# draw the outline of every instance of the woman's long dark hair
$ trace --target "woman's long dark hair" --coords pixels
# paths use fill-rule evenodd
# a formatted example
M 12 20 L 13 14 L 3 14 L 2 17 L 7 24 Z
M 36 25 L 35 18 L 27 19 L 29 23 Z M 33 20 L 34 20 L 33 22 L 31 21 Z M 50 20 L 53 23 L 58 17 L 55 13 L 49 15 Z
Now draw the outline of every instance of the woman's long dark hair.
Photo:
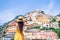
M 22 33 L 23 30 L 24 22 L 22 21 L 23 22 L 18 22 L 19 29 Z

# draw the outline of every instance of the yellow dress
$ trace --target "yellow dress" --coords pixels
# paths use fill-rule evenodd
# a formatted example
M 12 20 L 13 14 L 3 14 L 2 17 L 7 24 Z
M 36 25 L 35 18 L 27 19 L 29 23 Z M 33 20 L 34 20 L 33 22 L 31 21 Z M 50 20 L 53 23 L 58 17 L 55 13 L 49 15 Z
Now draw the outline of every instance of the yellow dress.
M 24 40 L 24 34 L 19 31 L 19 29 L 17 29 L 14 37 L 14 40 Z M 22 30 L 22 32 L 23 32 L 23 31 Z

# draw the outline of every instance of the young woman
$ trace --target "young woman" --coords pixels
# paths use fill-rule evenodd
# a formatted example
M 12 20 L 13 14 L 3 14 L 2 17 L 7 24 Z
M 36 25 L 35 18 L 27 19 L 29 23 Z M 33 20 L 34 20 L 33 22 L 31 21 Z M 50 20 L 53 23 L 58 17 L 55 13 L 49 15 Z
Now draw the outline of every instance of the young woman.
M 19 17 L 17 21 L 18 25 L 14 38 L 14 40 L 24 40 L 23 28 L 24 24 L 22 15 L 21 17 Z

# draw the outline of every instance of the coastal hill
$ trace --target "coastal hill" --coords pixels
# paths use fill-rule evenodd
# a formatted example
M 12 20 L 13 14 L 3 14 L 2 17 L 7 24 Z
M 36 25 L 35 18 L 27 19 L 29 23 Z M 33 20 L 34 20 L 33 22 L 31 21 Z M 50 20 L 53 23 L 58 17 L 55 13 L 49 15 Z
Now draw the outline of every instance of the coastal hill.
M 35 25 L 48 24 L 52 21 L 53 17 L 54 18 L 56 17 L 52 15 L 45 14 L 44 11 L 41 11 L 37 9 L 31 12 L 28 12 L 28 13 L 24 15 L 24 19 L 26 20 L 25 24 L 26 22 L 30 28 L 32 24 L 33 27 Z M 11 27 L 13 30 L 14 27 L 13 28 L 11 26 L 16 26 L 17 24 L 15 20 L 18 19 L 19 16 L 20 16 L 22 15 L 18 15 L 18 16 L 17 16 L 13 19 L 10 21 L 6 23 L 3 23 L 5 24 L 1 26 L 2 29 L 1 30 L 5 31 L 5 29 L 8 29 L 6 28 Z

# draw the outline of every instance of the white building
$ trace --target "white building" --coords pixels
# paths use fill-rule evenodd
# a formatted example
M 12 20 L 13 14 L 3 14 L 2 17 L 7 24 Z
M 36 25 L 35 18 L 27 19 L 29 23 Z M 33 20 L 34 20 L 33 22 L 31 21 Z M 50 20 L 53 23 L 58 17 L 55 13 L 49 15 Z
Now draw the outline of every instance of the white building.
M 51 27 L 55 28 L 59 28 L 58 23 L 59 22 L 53 22 L 49 24 L 51 25 Z

